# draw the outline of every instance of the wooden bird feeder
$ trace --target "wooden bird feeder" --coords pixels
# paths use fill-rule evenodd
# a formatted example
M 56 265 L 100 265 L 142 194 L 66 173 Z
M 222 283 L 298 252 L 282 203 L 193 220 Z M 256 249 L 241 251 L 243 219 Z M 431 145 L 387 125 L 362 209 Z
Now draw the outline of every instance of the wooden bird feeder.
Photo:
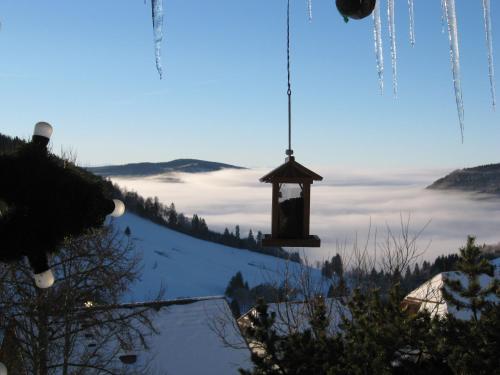
M 321 242 L 319 237 L 315 235 L 310 235 L 309 231 L 310 219 L 310 187 L 313 181 L 321 181 L 323 178 L 295 161 L 294 157 L 289 154 L 284 164 L 269 173 L 260 179 L 261 182 L 272 183 L 273 188 L 272 193 L 272 233 L 265 235 L 262 241 L 262 246 L 299 247 L 319 247 Z

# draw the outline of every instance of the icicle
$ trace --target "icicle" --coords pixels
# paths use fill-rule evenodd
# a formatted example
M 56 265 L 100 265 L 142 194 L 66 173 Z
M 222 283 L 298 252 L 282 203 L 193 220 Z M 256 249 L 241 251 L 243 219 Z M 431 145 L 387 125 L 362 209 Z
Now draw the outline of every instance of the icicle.
M 444 0 L 444 7 L 446 20 L 448 28 L 450 47 L 451 68 L 452 68 L 454 88 L 458 115 L 462 140 L 463 143 L 464 123 L 464 111 L 460 73 L 460 57 L 459 52 L 458 31 L 455 6 L 455 0 Z
M 409 14 L 409 24 L 410 30 L 409 28 L 410 38 L 410 43 L 413 47 L 415 44 L 415 31 L 414 12 L 414 0 L 408 0 Z
M 312 22 L 313 15 L 312 14 L 312 0 L 307 0 L 308 17 L 309 22 Z
M 483 0 L 483 7 L 484 23 L 486 36 L 486 40 L 488 52 L 489 78 L 490 84 L 490 88 L 492 100 L 492 106 L 495 111 L 496 101 L 494 70 L 493 54 L 492 33 L 491 19 L 490 6 L 490 0 Z
M 397 97 L 397 59 L 396 38 L 395 21 L 394 4 L 394 0 L 388 0 L 388 10 L 387 8 L 388 15 L 389 33 L 391 45 L 392 74 L 393 78 L 393 88 L 394 96 Z
M 162 30 L 163 22 L 163 0 L 151 0 L 152 11 L 153 27 L 154 35 L 155 51 L 156 67 L 161 79 L 162 77 L 161 52 L 161 44 L 163 36 Z
M 384 69 L 383 50 L 382 39 L 381 16 L 380 11 L 380 1 L 377 1 L 373 14 L 374 28 L 373 32 L 374 38 L 375 53 L 377 62 L 377 68 L 379 84 L 380 90 L 383 95 L 384 83 L 384 79 L 383 75 Z
M 444 0 L 441 0 L 441 8 L 442 12 L 441 19 L 441 28 L 442 34 L 444 34 L 447 27 L 446 26 L 446 18 L 445 13 L 446 13 Z

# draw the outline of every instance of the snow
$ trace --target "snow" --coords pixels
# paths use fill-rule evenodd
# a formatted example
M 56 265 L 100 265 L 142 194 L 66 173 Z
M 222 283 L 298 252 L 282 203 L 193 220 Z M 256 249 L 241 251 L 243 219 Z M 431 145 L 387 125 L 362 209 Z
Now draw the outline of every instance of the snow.
M 407 295 L 405 299 L 421 302 L 420 311 L 428 310 L 432 316 L 443 316 L 448 313 L 454 315 L 457 319 L 468 320 L 472 318 L 472 311 L 466 308 L 458 309 L 454 306 L 450 304 L 445 300 L 441 291 L 445 284 L 445 280 L 458 280 L 464 288 L 468 287 L 469 281 L 467 276 L 461 272 L 454 271 L 450 272 L 444 272 L 435 276 Z M 487 275 L 483 274 L 478 277 L 481 288 L 484 289 L 488 287 L 494 279 Z M 500 257 L 491 262 L 495 267 L 495 278 L 500 278 Z M 447 287 L 447 291 L 452 294 L 455 299 L 465 303 L 469 301 Z M 492 294 L 485 299 L 491 302 L 499 303 L 500 299 Z
M 298 264 L 278 258 L 197 239 L 155 224 L 130 213 L 126 214 L 112 222 L 123 231 L 128 226 L 131 230 L 131 236 L 135 241 L 137 250 L 143 259 L 143 274 L 140 281 L 133 285 L 127 298 L 132 301 L 148 300 L 156 297 L 156 293 L 162 285 L 166 287 L 166 293 L 165 298 L 169 299 L 223 294 L 231 277 L 240 271 L 250 287 L 267 282 L 279 282 L 283 276 L 287 266 L 291 272 L 299 272 L 301 268 Z M 317 278 L 321 277 L 319 269 L 312 269 L 312 275 Z

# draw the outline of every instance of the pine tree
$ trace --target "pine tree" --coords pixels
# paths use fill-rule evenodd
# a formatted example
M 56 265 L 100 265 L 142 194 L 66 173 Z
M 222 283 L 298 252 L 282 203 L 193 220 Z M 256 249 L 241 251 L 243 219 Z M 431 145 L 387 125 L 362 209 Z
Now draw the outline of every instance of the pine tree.
M 253 233 L 252 229 L 250 229 L 249 232 L 247 239 L 247 244 L 248 248 L 252 249 L 256 247 L 256 242 Z
M 477 321 L 481 313 L 490 303 L 488 300 L 494 295 L 499 285 L 497 279 L 492 279 L 491 284 L 484 288 L 481 287 L 479 277 L 483 274 L 494 277 L 494 268 L 485 258 L 481 256 L 481 250 L 475 243 L 475 237 L 469 235 L 466 246 L 460 249 L 460 257 L 457 263 L 457 269 L 467 277 L 468 282 L 466 286 L 462 284 L 460 280 L 449 278 L 444 279 L 445 286 L 442 290 L 443 297 L 449 304 L 453 305 L 458 309 L 470 309 L 472 313 L 472 318 Z
M 339 277 L 342 277 L 344 272 L 343 271 L 343 262 L 341 256 L 337 253 L 332 259 L 332 263 L 331 261 L 333 272 L 334 274 Z
M 235 319 L 238 319 L 241 315 L 241 310 L 238 301 L 235 299 L 233 299 L 230 303 L 230 307 L 232 314 Z
M 168 210 L 168 220 L 167 218 L 168 224 L 172 227 L 176 227 L 178 224 L 178 219 L 176 209 L 174 203 L 171 203 L 171 204 Z
M 256 238 L 257 248 L 262 248 L 262 243 L 263 235 L 261 231 L 258 231 L 257 234 Z
M 488 374 L 497 373 L 500 366 L 500 358 L 498 354 L 500 350 L 500 305 L 491 303 L 494 296 L 500 298 L 498 279 L 493 279 L 488 286 L 482 288 L 479 280 L 481 275 L 494 276 L 493 266 L 482 256 L 480 248 L 475 244 L 475 237 L 469 236 L 465 247 L 460 249 L 460 256 L 456 264 L 458 271 L 467 277 L 467 282 L 464 286 L 459 279 L 448 278 L 444 280 L 445 285 L 441 290 L 446 301 L 458 309 L 466 309 L 471 310 L 471 320 L 463 320 L 450 315 L 445 319 L 440 337 L 440 346 L 454 372 L 464 374 Z
M 244 282 L 244 280 L 241 272 L 239 270 L 230 280 L 226 289 L 225 294 L 227 296 L 231 298 L 233 298 L 238 290 L 241 289 L 248 289 L 248 284 Z
M 260 350 L 253 350 L 251 354 L 251 358 L 254 365 L 253 371 L 249 371 L 241 369 L 239 371 L 241 375 L 282 375 L 283 373 L 279 367 L 279 363 L 278 344 L 280 339 L 273 327 L 276 317 L 276 312 L 268 313 L 268 307 L 263 299 L 259 299 L 258 303 L 255 309 L 256 313 L 247 315 L 251 323 L 244 328 L 245 334 L 252 345 L 256 345 Z

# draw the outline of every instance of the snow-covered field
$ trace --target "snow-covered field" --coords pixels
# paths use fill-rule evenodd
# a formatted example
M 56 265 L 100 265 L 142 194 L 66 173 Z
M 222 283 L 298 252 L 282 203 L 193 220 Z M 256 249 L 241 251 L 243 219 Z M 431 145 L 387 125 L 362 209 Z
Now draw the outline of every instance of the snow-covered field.
M 153 299 L 161 286 L 166 287 L 166 293 L 162 299 L 171 299 L 183 297 L 189 297 L 223 295 L 230 278 L 240 271 L 251 287 L 264 282 L 279 282 L 283 278 L 286 267 L 295 272 L 299 272 L 297 264 L 273 257 L 245 250 L 237 249 L 197 239 L 155 224 L 127 212 L 124 216 L 114 220 L 114 225 L 124 231 L 128 225 L 131 230 L 136 247 L 143 259 L 143 274 L 141 280 L 134 285 L 129 295 L 129 301 L 141 301 Z M 319 270 L 312 270 L 313 274 L 319 278 L 320 274 Z
M 343 168 L 325 168 L 310 166 L 316 172 L 323 176 L 324 180 L 312 186 L 311 233 L 319 235 L 322 239 L 322 248 L 304 249 L 309 261 L 323 260 L 335 255 L 337 242 L 352 244 L 357 237 L 360 243 L 364 242 L 371 224 L 372 245 L 375 231 L 379 240 L 384 236 L 387 224 L 398 234 L 401 216 L 411 215 L 410 230 L 417 232 L 428 224 L 418 243 L 420 250 L 430 246 L 424 257 L 430 260 L 441 254 L 455 252 L 464 245 L 468 234 L 476 235 L 478 243 L 498 243 L 500 239 L 500 199 L 486 198 L 471 194 L 425 190 L 426 186 L 451 170 L 392 170 L 388 169 L 366 170 Z M 163 203 L 175 202 L 178 211 L 190 215 L 197 213 L 206 219 L 210 228 L 221 231 L 226 227 L 233 231 L 235 224 L 240 224 L 242 236 L 246 236 L 250 228 L 270 233 L 271 187 L 257 180 L 270 170 L 252 169 L 248 170 L 230 170 L 201 174 L 176 174 L 183 183 L 169 183 L 161 176 L 142 178 L 111 178 L 119 185 L 138 192 L 144 196 L 158 196 Z

